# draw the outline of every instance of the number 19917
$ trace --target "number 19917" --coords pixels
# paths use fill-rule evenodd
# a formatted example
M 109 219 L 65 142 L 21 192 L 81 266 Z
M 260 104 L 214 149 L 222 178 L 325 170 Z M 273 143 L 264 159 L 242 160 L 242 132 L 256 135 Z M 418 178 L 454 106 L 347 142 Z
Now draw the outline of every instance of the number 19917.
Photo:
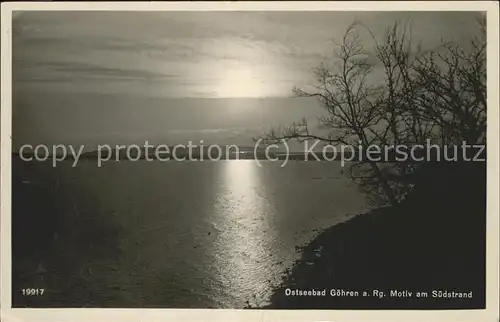
M 27 289 L 22 289 L 22 295 L 25 296 L 36 296 L 43 295 L 44 293 L 44 289 L 42 288 L 25 288 Z

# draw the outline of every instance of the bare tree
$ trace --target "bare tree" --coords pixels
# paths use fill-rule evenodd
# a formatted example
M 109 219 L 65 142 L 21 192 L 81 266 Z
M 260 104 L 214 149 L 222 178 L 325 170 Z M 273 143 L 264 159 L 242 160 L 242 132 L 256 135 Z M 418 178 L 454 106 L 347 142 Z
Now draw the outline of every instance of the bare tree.
M 413 146 L 417 144 L 422 145 L 430 138 L 442 146 L 464 140 L 472 143 L 481 142 L 485 137 L 486 115 L 486 83 L 484 21 L 482 25 L 483 35 L 472 40 L 471 50 L 467 51 L 456 44 L 444 42 L 436 51 L 422 52 L 419 45 L 415 45 L 409 26 L 398 22 L 386 31 L 385 37 L 380 41 L 362 24 L 354 23 L 349 26 L 340 42 L 334 42 L 335 49 L 333 64 L 322 63 L 313 71 L 317 81 L 307 89 L 294 88 L 294 93 L 300 97 L 316 97 L 327 112 L 327 116 L 318 118 L 322 127 L 329 129 L 329 133 L 324 136 L 312 134 L 305 119 L 291 125 L 282 131 L 275 129 L 259 138 L 274 143 L 284 140 L 318 140 L 328 144 L 360 145 L 363 151 L 374 144 L 382 150 L 391 150 L 397 145 Z M 349 174 L 377 203 L 395 205 L 409 193 L 414 183 L 407 176 L 417 167 L 411 160 L 384 162 L 377 162 L 361 154 L 358 162 L 351 164 Z M 369 32 L 374 43 L 371 53 L 362 47 L 359 29 Z M 382 83 L 379 75 L 374 79 L 369 78 L 382 70 Z
M 485 143 L 486 139 L 486 20 L 479 20 L 480 35 L 471 39 L 470 48 L 464 48 L 451 42 L 443 41 L 441 46 L 438 50 L 426 53 L 417 60 L 412 67 L 416 75 L 414 81 L 416 85 L 415 98 L 415 106 L 421 119 L 432 124 L 439 129 L 440 144 L 450 144 L 465 141 L 469 143 Z

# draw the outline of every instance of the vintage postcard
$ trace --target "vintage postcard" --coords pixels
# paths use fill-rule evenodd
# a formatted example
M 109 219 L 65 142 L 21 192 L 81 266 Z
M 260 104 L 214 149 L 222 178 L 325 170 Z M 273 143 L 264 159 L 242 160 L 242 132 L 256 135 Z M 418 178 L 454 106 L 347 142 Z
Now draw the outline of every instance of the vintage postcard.
M 498 321 L 499 48 L 498 2 L 392 2 L 66 2 L 2 3 L 1 196 L 1 321 L 73 321 L 128 320 L 217 321 L 342 321 L 347 320 Z

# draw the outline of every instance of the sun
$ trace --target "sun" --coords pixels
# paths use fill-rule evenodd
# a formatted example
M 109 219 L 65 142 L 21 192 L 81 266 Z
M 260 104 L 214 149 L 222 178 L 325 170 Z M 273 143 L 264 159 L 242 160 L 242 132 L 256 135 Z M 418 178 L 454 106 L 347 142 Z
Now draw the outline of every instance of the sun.
M 217 91 L 218 96 L 225 97 L 257 97 L 262 95 L 265 89 L 263 85 L 252 71 L 250 68 L 233 68 L 231 69 L 225 69 L 221 76 Z

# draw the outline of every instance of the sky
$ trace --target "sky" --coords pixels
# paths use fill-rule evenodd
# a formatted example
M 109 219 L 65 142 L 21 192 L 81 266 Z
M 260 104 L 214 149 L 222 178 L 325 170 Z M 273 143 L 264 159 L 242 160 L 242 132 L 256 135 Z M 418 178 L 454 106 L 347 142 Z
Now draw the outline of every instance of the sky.
M 284 125 L 302 118 L 314 119 L 323 112 L 314 100 L 292 98 L 292 86 L 304 86 L 313 82 L 312 68 L 332 57 L 332 39 L 338 39 L 356 18 L 370 28 L 377 37 L 382 36 L 385 29 L 397 20 L 410 22 L 414 38 L 422 40 L 424 49 L 438 46 L 441 37 L 462 42 L 474 36 L 477 14 L 460 12 L 179 12 L 45 12 L 18 12 L 13 21 L 13 132 L 14 148 L 24 144 L 85 144 L 88 151 L 97 144 L 129 144 L 149 141 L 155 144 L 186 143 L 190 140 L 222 144 L 251 144 L 251 138 L 272 127 Z M 373 43 L 368 34 L 361 34 L 364 43 L 369 48 Z

